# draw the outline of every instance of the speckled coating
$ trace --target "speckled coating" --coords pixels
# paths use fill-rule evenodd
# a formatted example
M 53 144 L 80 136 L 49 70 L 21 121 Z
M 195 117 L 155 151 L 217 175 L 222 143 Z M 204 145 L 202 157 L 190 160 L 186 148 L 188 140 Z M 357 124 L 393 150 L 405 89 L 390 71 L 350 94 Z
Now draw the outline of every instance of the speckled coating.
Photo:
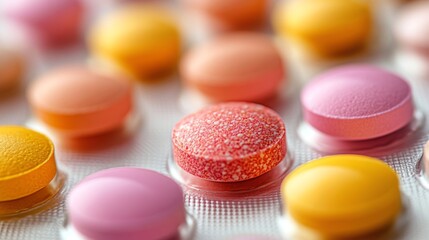
M 414 110 L 410 86 L 401 77 L 376 67 L 368 65 L 351 65 L 335 68 L 317 77 L 306 86 L 301 94 L 301 101 L 305 120 L 316 129 L 322 132 L 340 139 L 353 140 L 359 140 L 370 139 L 386 135 L 395 131 L 407 125 L 412 119 Z
M 287 150 L 286 141 L 286 131 L 282 119 L 273 111 L 263 106 L 255 104 L 238 102 L 232 102 L 210 106 L 184 118 L 175 125 L 172 134 L 173 149 L 174 159 L 181 168 L 193 175 L 208 180 L 222 182 L 232 182 L 241 181 L 257 177 L 269 171 L 284 159 Z
M 138 240 L 143 239 L 148 240 L 171 239 L 177 235 L 179 226 L 185 223 L 186 215 L 182 190 L 178 184 L 168 177 L 154 171 L 141 168 L 112 168 L 95 173 L 87 177 L 72 189 L 66 201 L 70 223 L 77 231 L 88 239 L 99 240 L 114 240 L 119 239 Z
M 81 0 L 57 0 L 53 1 L 49 0 L 16 0 L 12 1 L 6 1 L 3 10 L 5 16 L 19 22 L 29 28 L 32 32 L 44 45 L 49 47 L 62 45 L 77 40 L 80 33 L 84 15 L 84 7 Z
M 5 201 L 17 199 L 27 196 L 47 186 L 55 176 L 57 172 L 54 154 L 54 147 L 50 139 L 39 133 L 23 127 L 15 126 L 0 126 L 0 201 Z
M 429 58 L 429 1 L 418 1 L 415 3 L 413 3 L 403 8 L 401 13 L 396 23 L 395 30 L 395 35 L 398 41 L 402 44 L 404 48 L 409 49 L 413 51 L 418 54 L 422 55 Z
M 217 39 L 197 47 L 190 51 L 185 57 L 180 66 L 180 71 L 182 79 L 188 87 L 195 89 L 214 102 L 219 101 L 255 101 L 264 100 L 274 95 L 277 91 L 282 81 L 285 77 L 285 67 L 280 52 L 275 45 L 273 41 L 267 35 L 259 33 L 242 32 L 228 35 Z

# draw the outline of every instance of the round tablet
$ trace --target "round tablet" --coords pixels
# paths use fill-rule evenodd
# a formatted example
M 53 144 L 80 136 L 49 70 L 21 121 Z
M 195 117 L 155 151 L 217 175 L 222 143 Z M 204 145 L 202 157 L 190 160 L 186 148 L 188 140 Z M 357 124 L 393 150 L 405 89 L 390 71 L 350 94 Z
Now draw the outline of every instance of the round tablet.
M 280 84 L 285 77 L 285 71 L 283 62 L 280 53 L 271 39 L 267 35 L 256 33 L 238 33 L 222 37 L 210 42 L 197 47 L 189 52 L 181 63 L 180 72 L 183 80 L 190 88 L 195 89 L 214 101 L 256 101 L 265 99 L 275 94 L 278 89 Z
M 240 29 L 246 29 L 260 25 L 264 22 L 267 13 L 268 1 L 266 0 L 238 0 L 228 1 L 206 0 L 182 0 L 189 8 L 195 10 L 208 18 L 221 28 L 237 30 Z
M 90 34 L 89 41 L 92 53 L 101 58 L 106 59 L 113 63 L 130 74 L 138 78 L 149 78 L 164 74 L 174 69 L 179 57 L 181 49 L 181 42 L 179 29 L 173 16 L 167 11 L 163 9 L 136 4 L 129 4 L 122 8 L 113 12 L 100 20 L 93 28 Z
M 370 1 L 350 0 L 297 0 L 293 1 L 286 1 L 279 7 L 274 19 L 274 24 L 278 32 L 286 37 L 294 40 L 315 53 L 321 55 L 334 55 L 345 54 L 363 47 L 367 42 L 371 34 L 372 22 Z
M 145 239 L 149 240 L 172 239 L 178 234 L 179 227 L 186 222 L 183 193 L 179 185 L 169 178 L 154 171 L 138 168 L 113 168 L 98 172 L 86 178 L 72 189 L 66 201 L 70 225 L 86 238 L 95 240 L 100 239 Z
M 400 129 L 412 121 L 414 109 L 412 99 L 411 88 L 402 78 L 394 74 L 370 65 L 349 65 L 333 69 L 313 79 L 303 90 L 301 94 L 301 99 L 304 116 L 304 120 L 316 129 L 324 133 L 339 139 L 352 140 L 361 140 L 370 139 L 386 135 Z
M 16 0 L 12 1 L 6 1 L 3 9 L 5 16 L 15 20 L 27 27 L 45 46 L 56 46 L 78 40 L 80 33 L 84 15 L 84 8 L 81 0 L 57 0 L 53 1 L 49 0 Z
M 395 172 L 385 163 L 377 159 L 359 155 L 333 155 L 312 161 L 300 166 L 287 176 L 282 184 L 281 193 L 287 213 L 299 224 L 316 231 L 324 236 L 341 238 L 364 235 L 391 225 L 400 214 L 402 207 L 398 178 Z
M 18 126 L 0 126 L 0 202 L 18 199 L 28 196 L 48 186 L 56 175 L 57 171 L 54 153 L 54 147 L 51 141 L 45 136 L 37 132 Z
M 77 66 L 57 69 L 38 78 L 29 89 L 28 96 L 31 105 L 36 116 L 43 122 L 58 133 L 75 137 L 93 135 L 103 133 L 120 127 L 131 111 L 133 99 L 132 94 L 132 83 L 126 79 L 120 77 L 107 75 L 93 71 L 85 67 Z
M 286 157 L 286 131 L 282 119 L 272 110 L 260 105 L 248 103 L 233 102 L 223 104 L 213 105 L 186 117 L 177 123 L 173 129 L 172 136 L 174 159 L 180 168 L 193 175 L 204 179 L 219 182 L 236 182 L 255 178 L 269 171 L 275 167 Z
M 14 87 L 18 86 L 21 81 L 24 74 L 24 69 L 26 64 L 23 56 L 19 52 L 3 48 L 0 48 L 0 92 L 4 90 L 8 90 Z
M 396 24 L 395 30 L 395 34 L 398 41 L 402 44 L 404 48 L 408 49 L 422 56 L 429 58 L 429 2 L 425 1 L 419 1 L 406 6 L 403 10 Z

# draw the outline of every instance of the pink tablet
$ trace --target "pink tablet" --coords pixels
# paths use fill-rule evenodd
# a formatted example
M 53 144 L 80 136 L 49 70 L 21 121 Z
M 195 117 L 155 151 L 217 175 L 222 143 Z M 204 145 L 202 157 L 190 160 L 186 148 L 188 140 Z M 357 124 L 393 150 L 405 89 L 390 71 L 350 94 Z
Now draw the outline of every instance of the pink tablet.
M 410 85 L 399 76 L 374 66 L 368 65 L 349 65 L 333 69 L 317 77 L 306 86 L 301 94 L 301 99 L 304 116 L 304 120 L 314 128 L 326 134 L 339 139 L 350 140 L 365 140 L 383 136 L 396 131 L 404 127 L 412 120 L 414 110 Z
M 186 117 L 176 124 L 172 133 L 173 151 L 174 159 L 178 166 L 188 173 L 203 179 L 218 182 L 236 182 L 255 178 L 275 168 L 285 157 L 287 149 L 286 144 L 286 132 L 284 124 L 279 115 L 270 109 L 260 105 L 240 102 L 232 102 L 223 104 L 213 105 Z
M 66 202 L 70 225 L 81 235 L 86 239 L 99 240 L 110 240 L 117 239 L 138 240 L 142 239 L 149 240 L 170 239 L 179 236 L 179 227 L 186 222 L 186 215 L 182 190 L 173 180 L 155 171 L 139 168 L 112 168 L 95 173 L 89 176 L 73 188 L 68 197 Z
M 196 47 L 187 54 L 181 64 L 180 69 L 181 76 L 187 87 L 200 93 L 213 102 L 224 101 L 259 101 L 264 100 L 276 94 L 280 84 L 285 78 L 285 68 L 279 51 L 271 38 L 264 34 L 256 33 L 238 33 L 221 37 L 208 43 Z

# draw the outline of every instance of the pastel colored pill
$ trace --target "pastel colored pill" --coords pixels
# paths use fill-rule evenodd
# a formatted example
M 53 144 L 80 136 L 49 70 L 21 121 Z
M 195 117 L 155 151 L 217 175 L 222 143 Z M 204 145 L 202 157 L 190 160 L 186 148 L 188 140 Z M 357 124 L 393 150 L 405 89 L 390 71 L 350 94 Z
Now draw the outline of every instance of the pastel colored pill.
M 285 68 L 280 53 L 271 39 L 267 35 L 256 33 L 238 33 L 221 37 L 211 42 L 198 46 L 187 54 L 181 64 L 180 71 L 182 79 L 188 87 L 197 91 L 208 98 L 213 101 L 254 101 L 263 100 L 272 96 L 276 93 L 282 81 L 285 77 Z
M 318 76 L 309 83 L 303 90 L 301 94 L 301 99 L 304 116 L 304 120 L 317 130 L 330 136 L 346 140 L 362 140 L 371 139 L 392 133 L 402 128 L 412 121 L 414 109 L 411 89 L 407 82 L 397 75 L 373 66 L 367 65 L 349 65 L 336 68 L 328 71 Z
M 89 176 L 71 190 L 66 202 L 70 225 L 85 239 L 97 240 L 102 239 L 127 239 L 131 240 L 138 239 L 156 240 L 161 239 L 177 239 L 179 227 L 186 223 L 186 215 L 183 194 L 180 186 L 171 179 L 154 171 L 138 168 L 112 168 L 95 173 Z
M 22 80 L 24 73 L 26 63 L 24 56 L 20 52 L 16 51 L 10 49 L 0 48 L 0 92 L 8 90 L 15 87 L 19 85 Z
M 423 152 L 423 157 L 422 159 L 423 163 L 424 171 L 427 177 L 429 177 L 429 142 L 427 142 L 424 147 Z
M 107 60 L 133 76 L 142 79 L 147 79 L 162 75 L 174 69 L 178 61 L 181 49 L 181 39 L 179 29 L 172 14 L 161 8 L 150 7 L 137 4 L 130 4 L 109 14 L 103 18 L 93 27 L 89 38 L 89 42 L 92 53 L 98 57 Z
M 236 0 L 232 1 L 200 0 L 181 0 L 188 8 L 194 10 L 207 18 L 215 24 L 219 28 L 235 30 L 251 28 L 260 25 L 264 22 L 266 16 L 268 4 L 268 0 Z
M 57 47 L 77 40 L 80 34 L 84 15 L 84 8 L 82 2 L 79 0 L 58 0 L 54 1 L 48 0 L 16 0 L 12 1 L 6 1 L 3 10 L 5 16 L 14 20 L 25 26 L 42 44 L 48 47 Z
M 18 126 L 0 126 L 0 212 L 4 211 L 3 206 L 1 202 L 14 200 L 26 197 L 48 186 L 57 174 L 54 152 L 54 147 L 51 141 L 45 136 L 37 132 Z
M 218 182 L 236 182 L 255 178 L 270 171 L 280 163 L 285 157 L 287 149 L 286 144 L 286 131 L 282 119 L 273 111 L 260 105 L 248 103 L 233 102 L 223 104 L 213 105 L 184 118 L 175 125 L 172 133 L 173 153 L 174 159 L 178 166 L 188 173 L 203 179 Z
M 94 135 L 104 133 L 119 128 L 124 122 L 126 118 L 131 112 L 133 103 L 132 85 L 130 81 L 119 76 L 111 75 L 100 73 L 82 66 L 70 66 L 54 70 L 38 78 L 29 88 L 28 97 L 34 113 L 42 122 L 57 133 L 61 135 L 72 137 L 78 137 Z
M 402 46 L 402 47 L 415 53 L 426 58 L 429 58 L 429 36 L 428 38 L 429 30 L 429 3 L 426 1 L 419 1 L 405 7 L 402 12 L 396 23 L 395 32 L 396 37 Z
M 292 1 L 285 1 L 278 9 L 274 18 L 274 25 L 279 33 L 287 38 L 291 39 L 316 55 L 328 56 L 343 55 L 361 48 L 366 44 L 370 37 L 372 29 L 372 13 L 370 1 L 348 0 L 296 0 Z
M 348 238 L 365 235 L 385 228 L 392 224 L 400 214 L 402 210 L 401 196 L 398 177 L 394 171 L 385 163 L 377 159 L 359 155 L 333 155 L 312 161 L 300 166 L 287 176 L 282 184 L 281 193 L 286 212 L 297 223 L 318 233 L 326 239 Z

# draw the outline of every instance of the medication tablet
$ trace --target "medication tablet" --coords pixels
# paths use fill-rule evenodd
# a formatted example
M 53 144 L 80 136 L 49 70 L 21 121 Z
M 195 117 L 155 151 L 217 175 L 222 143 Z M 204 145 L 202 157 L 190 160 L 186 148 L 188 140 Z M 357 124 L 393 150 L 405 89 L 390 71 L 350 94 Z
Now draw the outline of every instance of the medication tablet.
M 236 182 L 255 178 L 275 168 L 285 157 L 287 149 L 286 144 L 286 131 L 282 119 L 272 110 L 263 106 L 249 103 L 232 102 L 212 106 L 190 115 L 178 122 L 173 129 L 172 138 L 174 159 L 178 166 L 188 173 L 203 179 L 218 182 Z
M 18 86 L 22 79 L 24 74 L 26 63 L 23 55 L 16 51 L 3 48 L 0 47 L 0 92 L 6 91 Z
M 394 74 L 370 65 L 351 65 L 335 68 L 317 77 L 308 84 L 303 90 L 301 94 L 301 99 L 304 116 L 304 120 L 316 129 L 330 136 L 345 140 L 362 140 L 371 139 L 386 135 L 400 129 L 408 124 L 413 118 L 414 109 L 413 105 L 411 88 L 402 78 Z
M 60 135 L 72 137 L 78 137 L 94 135 L 104 133 L 120 127 L 130 112 L 133 104 L 132 89 L 132 83 L 127 79 L 121 77 L 99 73 L 82 66 L 70 66 L 54 70 L 38 78 L 30 87 L 28 93 L 28 97 L 34 113 L 43 123 Z
M 384 229 L 393 223 L 400 214 L 402 209 L 401 196 L 398 177 L 394 171 L 385 163 L 377 159 L 359 155 L 333 155 L 314 160 L 302 165 L 297 168 L 285 178 L 281 188 L 281 193 L 286 213 L 297 223 L 320 234 L 327 239 L 348 238 L 365 235 Z
M 186 223 L 186 212 L 184 206 L 184 198 L 180 186 L 171 179 L 155 171 L 138 168 L 112 168 L 95 173 L 89 176 L 71 190 L 66 202 L 70 226 L 84 239 L 96 240 L 101 239 L 144 239 L 148 240 L 169 239 L 176 239 L 179 235 L 179 227 Z M 70 236 L 71 239 L 77 239 Z

